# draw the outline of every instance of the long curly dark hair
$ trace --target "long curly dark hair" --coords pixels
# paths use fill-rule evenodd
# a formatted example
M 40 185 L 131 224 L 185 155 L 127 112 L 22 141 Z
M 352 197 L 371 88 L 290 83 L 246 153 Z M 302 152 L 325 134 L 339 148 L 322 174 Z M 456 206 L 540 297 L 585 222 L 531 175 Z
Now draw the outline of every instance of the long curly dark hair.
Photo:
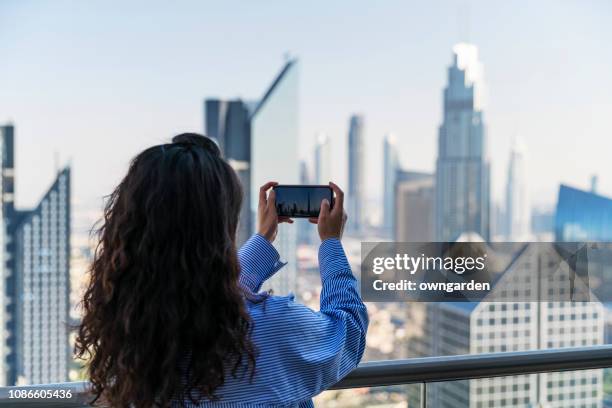
M 77 356 L 86 360 L 94 401 L 117 407 L 166 407 L 174 400 L 195 402 L 201 398 L 218 398 L 215 392 L 224 382 L 226 375 L 254 375 L 256 350 L 250 339 L 252 325 L 239 281 L 239 269 L 235 240 L 242 199 L 242 192 L 239 180 L 212 140 L 197 134 L 183 134 L 173 138 L 171 143 L 148 148 L 133 159 L 127 174 L 108 199 L 98 234 L 99 239 L 90 273 L 90 280 L 82 302 L 84 316 L 78 330 L 75 349 Z

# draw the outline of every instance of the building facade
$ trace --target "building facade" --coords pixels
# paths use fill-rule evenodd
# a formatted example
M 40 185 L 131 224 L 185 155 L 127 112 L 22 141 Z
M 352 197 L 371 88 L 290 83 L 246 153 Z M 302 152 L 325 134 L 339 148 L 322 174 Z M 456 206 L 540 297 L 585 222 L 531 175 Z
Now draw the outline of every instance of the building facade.
M 506 207 L 505 215 L 507 223 L 506 232 L 508 241 L 512 241 L 517 242 L 527 240 L 531 237 L 531 214 L 528 193 L 526 165 L 525 160 L 525 151 L 523 146 L 519 143 L 515 142 L 510 154 L 507 177 L 506 194 Z
M 448 71 L 448 84 L 444 91 L 443 120 L 439 130 L 438 147 L 438 156 L 436 164 L 436 238 L 440 241 L 453 241 L 464 232 L 474 232 L 489 241 L 489 163 L 486 157 L 485 134 L 482 108 L 483 90 L 482 65 L 478 59 L 478 50 L 474 45 L 461 43 L 453 47 L 454 60 Z
M 0 126 L 0 144 L 1 176 L 0 188 L 2 189 L 0 197 L 2 201 L 0 208 L 1 213 L 0 222 L 0 267 L 0 325 L 2 329 L 0 333 L 0 354 L 1 358 L 0 377 L 0 384 L 5 385 L 14 384 L 16 380 L 16 346 L 14 313 L 15 309 L 15 248 L 14 233 L 17 221 L 14 203 L 14 125 L 9 125 Z
M 383 143 L 383 226 L 383 230 L 387 235 L 392 236 L 394 230 L 396 209 L 395 191 L 396 177 L 399 167 L 399 161 L 396 138 L 392 133 L 385 136 Z
M 58 175 L 54 183 L 34 210 L 23 212 L 21 221 L 15 233 L 16 249 L 17 305 L 16 309 L 17 371 L 17 383 L 26 384 L 51 383 L 67 381 L 71 355 L 68 339 L 70 330 L 69 302 L 70 288 L 70 168 L 65 168 Z
M 571 285 L 567 269 L 555 270 L 558 280 L 541 279 L 538 300 L 533 296 L 534 278 L 538 273 L 537 268 L 559 268 L 561 256 L 553 244 L 527 244 L 513 259 L 494 289 L 496 301 L 428 303 L 422 337 L 411 346 L 410 354 L 414 356 L 470 354 L 504 352 L 599 345 L 604 344 L 604 307 L 599 301 L 561 301 L 561 294 L 568 293 Z M 583 370 L 554 373 L 545 373 L 481 379 L 434 384 L 428 385 L 428 404 L 441 408 L 528 407 L 601 407 L 603 395 L 603 370 Z M 418 403 L 418 395 L 409 395 L 412 403 Z M 542 270 L 543 276 L 552 276 L 552 270 Z M 544 250 L 536 245 L 549 245 Z M 509 294 L 500 296 L 500 291 L 505 291 Z
M 331 163 L 332 159 L 331 152 L 331 142 L 329 137 L 324 133 L 320 133 L 317 137 L 314 153 L 314 183 L 323 185 L 327 185 L 332 179 Z
M 351 230 L 358 233 L 362 228 L 363 216 L 362 211 L 365 198 L 363 194 L 364 170 L 364 149 L 363 145 L 364 141 L 364 119 L 362 115 L 352 115 L 349 122 L 348 145 L 348 186 L 347 190 L 348 202 L 348 214 L 350 221 L 348 225 Z

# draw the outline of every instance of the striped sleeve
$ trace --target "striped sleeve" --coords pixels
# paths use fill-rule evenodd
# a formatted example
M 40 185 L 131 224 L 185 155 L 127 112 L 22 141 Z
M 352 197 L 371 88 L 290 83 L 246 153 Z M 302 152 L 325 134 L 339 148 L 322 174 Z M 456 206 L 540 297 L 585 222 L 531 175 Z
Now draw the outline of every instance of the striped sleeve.
M 286 264 L 281 262 L 279 253 L 269 241 L 259 234 L 255 234 L 238 250 L 238 256 L 241 270 L 240 277 L 240 283 L 256 294 L 261 288 L 262 284 L 276 272 Z
M 322 282 L 321 307 L 320 312 L 315 312 L 303 305 L 291 300 L 285 302 L 285 306 L 278 313 L 274 323 L 276 327 L 271 328 L 271 324 L 266 329 L 271 330 L 270 336 L 275 339 L 275 347 L 282 359 L 282 365 L 275 370 L 275 390 L 284 402 L 291 398 L 295 401 L 304 401 L 320 393 L 339 381 L 356 367 L 361 359 L 365 346 L 365 337 L 368 324 L 367 310 L 359 295 L 354 278 L 340 242 L 336 240 L 326 240 L 321 245 L 319 255 Z
M 337 375 L 330 386 L 342 378 L 356 367 L 361 359 L 365 348 L 365 338 L 369 321 L 366 307 L 361 299 L 357 285 L 357 281 L 352 272 L 340 240 L 336 239 L 328 239 L 322 242 L 319 251 L 319 261 L 322 284 L 322 289 L 320 297 L 320 313 L 325 315 L 339 326 L 343 335 L 342 339 L 343 343 L 342 357 L 337 368 Z

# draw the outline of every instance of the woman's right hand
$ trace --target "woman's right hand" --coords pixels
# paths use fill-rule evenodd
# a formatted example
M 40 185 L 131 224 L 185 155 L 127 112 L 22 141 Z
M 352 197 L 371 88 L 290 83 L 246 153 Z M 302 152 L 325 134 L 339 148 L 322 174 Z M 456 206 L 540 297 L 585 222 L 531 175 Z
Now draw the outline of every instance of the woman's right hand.
M 320 212 L 318 218 L 309 218 L 309 221 L 314 224 L 317 224 L 319 235 L 322 241 L 329 238 L 334 238 L 341 239 L 347 218 L 347 215 L 343 208 L 344 194 L 342 190 L 334 183 L 330 182 L 329 185 L 335 194 L 334 207 L 330 210 L 330 204 L 328 200 L 324 199 L 321 204 Z

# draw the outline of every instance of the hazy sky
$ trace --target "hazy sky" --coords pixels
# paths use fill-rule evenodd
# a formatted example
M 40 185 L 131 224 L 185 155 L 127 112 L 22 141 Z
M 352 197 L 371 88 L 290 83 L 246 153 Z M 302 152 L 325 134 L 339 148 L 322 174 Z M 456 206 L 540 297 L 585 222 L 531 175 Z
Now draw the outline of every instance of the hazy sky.
M 332 139 L 336 178 L 344 184 L 348 116 L 353 112 L 362 112 L 366 119 L 367 190 L 371 196 L 379 195 L 382 175 L 381 148 L 383 134 L 392 130 L 399 140 L 401 160 L 406 168 L 431 171 L 434 167 L 446 72 L 453 44 L 465 39 L 478 45 L 487 87 L 485 116 L 492 169 L 492 188 L 495 200 L 502 199 L 511 138 L 517 134 L 527 148 L 532 200 L 535 205 L 553 205 L 560 181 L 587 188 L 591 173 L 600 174 L 600 191 L 612 196 L 612 3 L 608 1 L 378 1 L 189 1 L 51 1 L 1 0 L 0 5 L 0 122 L 11 120 L 16 125 L 17 161 L 17 204 L 28 205 L 35 203 L 53 179 L 54 153 L 58 151 L 61 163 L 72 160 L 76 213 L 98 208 L 103 194 L 109 193 L 126 169 L 129 159 L 146 145 L 165 141 L 179 131 L 203 131 L 202 102 L 206 96 L 259 98 L 282 65 L 286 51 L 300 60 L 301 156 L 310 159 L 316 132 L 325 131 Z

